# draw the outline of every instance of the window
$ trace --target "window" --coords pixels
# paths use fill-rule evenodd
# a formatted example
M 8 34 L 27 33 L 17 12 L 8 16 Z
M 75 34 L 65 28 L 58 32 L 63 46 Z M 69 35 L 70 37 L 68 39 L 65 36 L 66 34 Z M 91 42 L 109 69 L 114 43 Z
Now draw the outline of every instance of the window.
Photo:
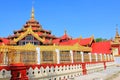
M 23 42 L 22 45 L 25 45 L 25 42 Z
M 34 45 L 38 45 L 39 43 L 38 42 L 34 42 Z
M 34 45 L 42 45 L 42 42 L 41 42 L 35 38 L 33 37 L 35 36 L 29 35 L 27 36 L 18 42 L 18 45 L 25 45 L 29 43 L 33 44 Z

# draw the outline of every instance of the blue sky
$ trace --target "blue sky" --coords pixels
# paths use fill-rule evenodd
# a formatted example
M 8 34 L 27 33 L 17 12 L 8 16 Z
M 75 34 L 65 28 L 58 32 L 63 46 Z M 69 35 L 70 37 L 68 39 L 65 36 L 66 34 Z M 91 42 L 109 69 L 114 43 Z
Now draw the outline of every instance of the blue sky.
M 30 18 L 31 10 L 32 6 L 32 2 L 34 1 L 35 16 L 36 20 L 40 22 L 44 29 L 49 30 L 51 30 L 53 34 L 57 36 L 61 36 L 64 34 L 64 30 L 67 30 L 67 33 L 74 38 L 82 36 L 83 37 L 89 37 L 93 35 L 94 35 L 95 38 L 99 38 L 100 37 L 110 39 L 110 38 L 114 38 L 116 29 L 116 24 L 118 24 L 118 29 L 120 30 L 119 25 L 120 27 L 120 0 L 2 0 L 0 2 L 0 36 L 3 37 L 7 37 L 8 35 L 12 35 L 14 30 L 17 30 L 22 28 L 26 21 L 28 21 Z

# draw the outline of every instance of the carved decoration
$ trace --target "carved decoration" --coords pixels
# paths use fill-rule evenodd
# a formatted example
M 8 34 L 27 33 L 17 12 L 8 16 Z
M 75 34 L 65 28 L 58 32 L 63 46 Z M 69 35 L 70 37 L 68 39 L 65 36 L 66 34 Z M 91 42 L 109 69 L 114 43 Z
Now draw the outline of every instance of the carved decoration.
M 35 38 L 42 42 L 44 42 L 44 39 L 41 38 L 37 35 L 39 34 L 36 34 L 33 32 L 31 27 L 27 28 L 27 31 L 25 33 L 20 35 L 19 37 L 14 39 L 14 42 L 17 42 L 25 37 L 29 34 L 33 35 Z

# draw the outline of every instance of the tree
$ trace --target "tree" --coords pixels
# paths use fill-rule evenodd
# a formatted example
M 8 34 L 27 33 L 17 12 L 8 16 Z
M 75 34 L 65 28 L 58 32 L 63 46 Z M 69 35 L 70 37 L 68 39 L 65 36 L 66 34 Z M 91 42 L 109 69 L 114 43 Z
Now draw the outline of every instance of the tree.
M 95 41 L 98 42 L 102 41 L 106 41 L 107 39 L 100 38 L 96 38 Z

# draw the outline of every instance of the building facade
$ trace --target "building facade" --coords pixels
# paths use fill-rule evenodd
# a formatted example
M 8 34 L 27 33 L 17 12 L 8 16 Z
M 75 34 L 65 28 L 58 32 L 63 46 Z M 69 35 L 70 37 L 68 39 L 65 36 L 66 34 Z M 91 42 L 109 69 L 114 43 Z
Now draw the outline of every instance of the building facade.
M 0 78 L 7 78 L 13 80 L 19 79 L 20 80 L 24 80 L 22 79 L 29 80 L 35 79 L 44 80 L 42 79 L 51 80 L 59 80 L 73 78 L 77 76 L 88 74 L 97 71 L 103 70 L 110 66 L 114 64 L 113 54 L 111 45 L 111 41 L 99 42 L 98 43 L 94 40 L 94 36 L 92 36 L 88 38 L 84 38 L 80 37 L 75 39 L 70 37 L 67 33 L 66 30 L 63 36 L 59 37 L 52 35 L 51 31 L 47 30 L 44 30 L 39 22 L 35 19 L 34 14 L 34 8 L 32 8 L 31 18 L 26 23 L 22 28 L 22 29 L 14 31 L 12 36 L 11 34 L 6 38 L 0 38 Z

